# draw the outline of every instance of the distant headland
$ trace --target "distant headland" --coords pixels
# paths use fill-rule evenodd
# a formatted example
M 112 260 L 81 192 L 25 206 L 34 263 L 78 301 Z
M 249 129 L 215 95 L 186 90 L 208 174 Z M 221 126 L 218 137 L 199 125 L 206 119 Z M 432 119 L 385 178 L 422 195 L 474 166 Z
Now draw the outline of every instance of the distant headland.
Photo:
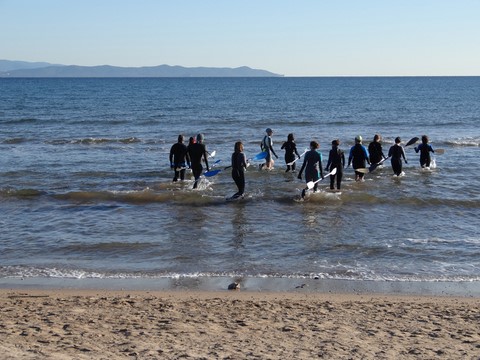
M 282 77 L 283 75 L 273 73 L 265 70 L 255 69 L 245 66 L 234 68 L 220 67 L 222 68 L 210 67 L 190 67 L 163 65 L 143 67 L 120 67 L 107 65 L 95 66 L 85 66 L 53 64 L 42 62 L 28 62 L 20 61 L 0 60 L 0 77 L 20 78 L 29 77 L 73 77 L 77 78 L 86 77 L 102 78 L 121 77 Z

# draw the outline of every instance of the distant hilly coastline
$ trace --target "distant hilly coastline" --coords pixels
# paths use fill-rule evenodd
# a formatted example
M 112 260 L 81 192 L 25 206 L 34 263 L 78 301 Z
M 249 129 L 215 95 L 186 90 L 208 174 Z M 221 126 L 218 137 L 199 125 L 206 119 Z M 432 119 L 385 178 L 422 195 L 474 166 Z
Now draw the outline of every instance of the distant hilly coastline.
M 86 77 L 174 77 L 279 77 L 284 76 L 264 70 L 250 68 L 246 66 L 235 68 L 193 67 L 188 67 L 164 65 L 145 67 L 119 67 L 107 65 L 97 66 L 88 66 L 66 65 L 53 64 L 42 62 L 28 62 L 20 61 L 0 60 L 0 77 L 18 78 L 23 77 L 73 77 L 77 78 Z

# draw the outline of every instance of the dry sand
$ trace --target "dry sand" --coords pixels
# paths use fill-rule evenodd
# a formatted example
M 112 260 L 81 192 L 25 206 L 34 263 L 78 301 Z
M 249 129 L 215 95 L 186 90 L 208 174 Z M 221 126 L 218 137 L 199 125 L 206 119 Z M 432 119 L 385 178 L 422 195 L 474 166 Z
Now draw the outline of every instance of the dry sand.
M 480 359 L 480 308 L 478 298 L 380 296 L 376 295 L 341 295 L 310 293 L 270 293 L 235 291 L 202 292 L 172 291 L 156 292 L 61 290 L 0 290 L 1 311 L 0 326 L 0 358 L 5 359 L 254 359 L 310 359 L 314 358 L 345 359 Z

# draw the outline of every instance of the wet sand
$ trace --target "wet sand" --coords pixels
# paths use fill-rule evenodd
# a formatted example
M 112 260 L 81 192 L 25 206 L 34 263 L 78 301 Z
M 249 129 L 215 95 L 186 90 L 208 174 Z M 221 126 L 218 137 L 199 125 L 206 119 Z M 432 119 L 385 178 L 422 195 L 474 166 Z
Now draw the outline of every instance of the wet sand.
M 3 359 L 243 359 L 309 359 L 313 358 L 350 359 L 480 359 L 480 303 L 478 298 L 433 296 L 408 296 L 368 294 L 341 294 L 310 292 L 198 291 L 171 291 L 67 290 L 1 289 L 0 294 L 0 349 Z

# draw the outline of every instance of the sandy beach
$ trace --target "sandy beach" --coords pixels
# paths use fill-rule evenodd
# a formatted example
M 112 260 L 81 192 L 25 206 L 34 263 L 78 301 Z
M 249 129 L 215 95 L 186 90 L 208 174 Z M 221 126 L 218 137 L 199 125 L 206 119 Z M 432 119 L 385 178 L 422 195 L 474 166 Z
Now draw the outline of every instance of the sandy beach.
M 478 298 L 368 295 L 280 292 L 216 291 L 210 292 L 168 291 L 41 290 L 4 289 L 0 291 L 0 349 L 3 359 L 272 359 L 309 359 L 313 358 L 346 359 L 480 359 L 480 304 Z

